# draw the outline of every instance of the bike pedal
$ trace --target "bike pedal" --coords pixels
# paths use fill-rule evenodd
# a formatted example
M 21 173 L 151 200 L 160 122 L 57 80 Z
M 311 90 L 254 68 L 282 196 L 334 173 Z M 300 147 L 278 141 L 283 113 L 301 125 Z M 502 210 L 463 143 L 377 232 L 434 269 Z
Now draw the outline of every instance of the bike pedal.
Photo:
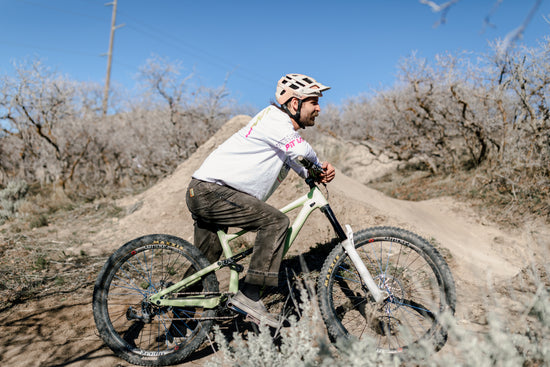
M 226 305 L 228 309 L 229 309 L 236 312 L 240 313 L 244 315 L 246 315 L 248 314 L 244 311 L 235 306 L 228 301 Z
M 244 271 L 244 266 L 243 266 L 239 264 L 234 264 L 230 265 L 230 268 L 240 273 Z
M 253 316 L 249 314 L 235 306 L 229 303 L 227 307 L 232 310 L 243 315 L 244 317 L 244 321 L 247 322 L 252 322 L 258 325 L 260 325 L 260 320 Z
M 246 316 L 244 320 L 246 322 L 252 322 L 258 325 L 259 327 L 260 323 L 260 320 L 254 317 L 249 314 L 246 314 Z

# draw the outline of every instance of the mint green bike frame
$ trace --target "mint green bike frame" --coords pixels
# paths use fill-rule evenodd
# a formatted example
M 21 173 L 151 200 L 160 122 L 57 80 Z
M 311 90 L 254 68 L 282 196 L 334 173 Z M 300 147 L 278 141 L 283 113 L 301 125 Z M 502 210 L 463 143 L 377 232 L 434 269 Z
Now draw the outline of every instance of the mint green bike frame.
M 249 230 L 242 230 L 236 233 L 229 234 L 221 230 L 217 232 L 223 251 L 225 259 L 218 261 L 163 290 L 149 297 L 149 301 L 154 304 L 160 306 L 185 307 L 200 307 L 209 309 L 217 307 L 225 298 L 229 294 L 233 294 L 237 293 L 239 284 L 239 271 L 233 265 L 237 261 L 247 256 L 252 253 L 252 249 L 248 249 L 233 255 L 229 242 L 245 234 Z M 279 210 L 285 214 L 291 211 L 301 207 L 301 209 L 294 221 L 288 230 L 285 242 L 283 256 L 286 254 L 311 213 L 315 210 L 322 208 L 325 213 L 335 228 L 338 235 L 342 240 L 346 240 L 346 236 L 334 217 L 327 200 L 318 187 L 314 184 L 310 184 L 310 190 L 308 194 L 304 195 Z M 169 298 L 170 294 L 177 293 L 194 284 L 200 281 L 202 277 L 212 272 L 215 272 L 226 266 L 230 266 L 230 276 L 228 292 L 213 296 L 205 295 L 189 295 L 182 298 Z

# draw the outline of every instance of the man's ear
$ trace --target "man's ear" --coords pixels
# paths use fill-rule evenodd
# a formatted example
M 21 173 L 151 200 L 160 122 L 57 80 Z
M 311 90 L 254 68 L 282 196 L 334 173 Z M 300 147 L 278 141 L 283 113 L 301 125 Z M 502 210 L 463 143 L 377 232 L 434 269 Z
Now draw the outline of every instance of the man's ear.
M 298 99 L 293 97 L 290 101 L 289 103 L 289 107 L 291 111 L 291 113 L 296 113 L 296 112 L 298 108 Z

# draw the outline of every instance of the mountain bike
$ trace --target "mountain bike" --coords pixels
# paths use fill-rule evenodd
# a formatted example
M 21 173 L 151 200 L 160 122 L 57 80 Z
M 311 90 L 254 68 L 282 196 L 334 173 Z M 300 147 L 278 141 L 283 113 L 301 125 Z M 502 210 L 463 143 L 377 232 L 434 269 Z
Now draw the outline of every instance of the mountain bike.
M 439 317 L 444 313 L 454 314 L 456 303 L 456 291 L 451 271 L 442 256 L 428 241 L 409 231 L 393 227 L 373 227 L 354 233 L 349 226 L 342 227 L 337 220 L 327 200 L 315 180 L 320 168 L 302 159 L 310 174 L 306 181 L 310 191 L 281 209 L 283 213 L 301 209 L 288 230 L 284 251 L 285 255 L 313 210 L 320 209 L 326 216 L 338 238 L 338 243 L 324 261 L 316 286 L 321 313 L 331 339 L 354 338 L 376 344 L 377 351 L 387 353 L 401 353 L 418 343 L 430 342 L 437 351 L 446 343 L 446 332 Z M 217 232 L 223 251 L 223 259 L 211 264 L 198 249 L 189 242 L 175 236 L 160 234 L 147 235 L 127 242 L 109 257 L 98 276 L 93 292 L 93 314 L 100 336 L 116 355 L 135 365 L 161 366 L 180 363 L 205 342 L 215 322 L 236 317 L 239 313 L 229 308 L 228 301 L 239 289 L 239 275 L 244 269 L 240 262 L 252 253 L 252 247 L 234 254 L 229 243 L 245 234 L 245 229 L 232 234 L 221 230 Z M 222 268 L 229 268 L 228 288 L 221 291 L 217 275 Z

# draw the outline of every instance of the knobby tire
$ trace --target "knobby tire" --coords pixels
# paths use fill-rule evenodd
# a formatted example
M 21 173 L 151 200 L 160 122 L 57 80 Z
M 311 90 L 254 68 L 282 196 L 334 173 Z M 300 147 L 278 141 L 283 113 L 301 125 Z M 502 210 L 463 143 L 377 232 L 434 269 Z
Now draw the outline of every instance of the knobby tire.
M 212 327 L 216 313 L 215 309 L 164 307 L 157 306 L 147 302 L 147 297 L 175 283 L 210 264 L 198 249 L 185 240 L 170 235 L 148 235 L 130 241 L 117 250 L 108 260 L 101 271 L 95 284 L 93 298 L 93 314 L 100 336 L 116 355 L 133 364 L 151 366 L 173 365 L 182 362 L 188 355 L 201 346 Z M 219 292 L 219 286 L 215 274 L 211 273 L 202 278 L 200 282 L 191 286 L 190 292 Z
M 426 240 L 406 230 L 390 227 L 376 227 L 360 231 L 354 235 L 355 246 L 361 258 L 379 287 L 388 292 L 389 297 L 377 305 L 366 287 L 362 282 L 353 264 L 341 245 L 337 246 L 326 259 L 320 274 L 317 286 L 321 312 L 332 341 L 342 338 L 355 338 L 375 345 L 378 352 L 395 353 L 405 352 L 416 344 L 430 341 L 435 352 L 445 344 L 447 335 L 445 329 L 441 323 L 441 316 L 446 313 L 454 314 L 456 303 L 456 293 L 453 277 L 447 264 L 438 251 Z

